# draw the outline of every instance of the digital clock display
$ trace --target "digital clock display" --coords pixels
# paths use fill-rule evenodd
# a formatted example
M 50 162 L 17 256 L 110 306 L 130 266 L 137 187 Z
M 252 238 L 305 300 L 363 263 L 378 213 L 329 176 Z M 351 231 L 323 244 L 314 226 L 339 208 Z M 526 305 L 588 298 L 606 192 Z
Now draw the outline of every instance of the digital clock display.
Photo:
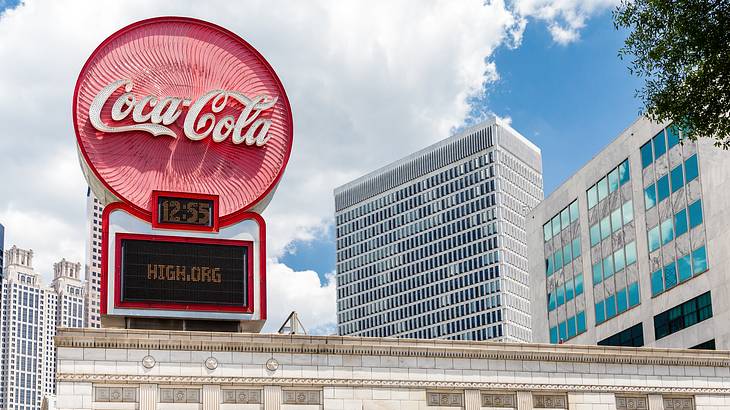
M 157 222 L 160 224 L 168 224 L 191 225 L 207 227 L 213 226 L 213 217 L 214 205 L 213 200 L 202 199 L 182 198 L 163 196 L 157 197 Z

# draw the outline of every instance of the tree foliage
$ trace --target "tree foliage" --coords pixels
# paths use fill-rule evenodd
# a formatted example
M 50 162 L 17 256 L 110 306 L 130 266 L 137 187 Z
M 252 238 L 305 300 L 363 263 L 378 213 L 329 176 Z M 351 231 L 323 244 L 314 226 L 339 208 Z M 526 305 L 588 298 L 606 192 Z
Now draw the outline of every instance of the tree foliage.
M 685 130 L 685 135 L 694 141 L 698 137 L 707 137 L 715 139 L 715 144 L 725 149 L 730 148 L 730 0 L 623 0 L 613 13 L 614 24 L 617 29 L 629 29 L 629 34 L 619 53 L 620 58 L 630 60 L 629 71 L 645 79 L 643 88 L 637 91 L 637 96 L 642 100 L 645 112 L 649 118 L 658 122 L 671 121 Z

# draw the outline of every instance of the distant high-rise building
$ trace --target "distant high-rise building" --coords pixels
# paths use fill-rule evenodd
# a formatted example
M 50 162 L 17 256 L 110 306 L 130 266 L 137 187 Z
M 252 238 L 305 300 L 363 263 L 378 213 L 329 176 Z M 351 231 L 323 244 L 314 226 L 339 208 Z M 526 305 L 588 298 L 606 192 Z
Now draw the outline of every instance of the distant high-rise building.
M 4 227 L 1 223 L 0 226 L 0 284 L 1 284 L 3 276 L 4 258 Z M 1 292 L 1 287 L 0 290 Z
M 335 189 L 336 244 L 337 248 L 337 302 L 338 334 L 347 335 L 513 341 L 531 341 L 525 214 L 543 198 L 540 150 L 506 123 L 494 118 Z
M 3 282 L 0 322 L 1 355 L 0 366 L 0 410 L 39 410 L 44 396 L 55 394 L 55 377 L 56 367 L 54 337 L 58 327 L 81 327 L 83 323 L 84 285 L 80 278 L 81 264 L 62 260 L 54 265 L 54 278 L 51 287 L 44 286 L 41 276 L 33 267 L 33 251 L 20 249 L 14 246 L 5 252 L 5 275 Z
M 711 140 L 686 141 L 677 127 L 640 118 L 558 188 L 531 213 L 528 238 L 533 297 L 533 335 L 536 342 L 687 348 L 730 349 L 730 302 L 728 286 L 730 282 L 730 215 L 727 211 L 730 195 L 727 185 L 730 168 L 726 151 L 715 148 Z
M 99 328 L 101 324 L 100 303 L 101 269 L 101 246 L 102 216 L 103 206 L 90 189 L 87 189 L 87 199 L 86 203 L 87 223 L 86 254 L 85 274 L 86 284 L 84 316 L 84 327 Z

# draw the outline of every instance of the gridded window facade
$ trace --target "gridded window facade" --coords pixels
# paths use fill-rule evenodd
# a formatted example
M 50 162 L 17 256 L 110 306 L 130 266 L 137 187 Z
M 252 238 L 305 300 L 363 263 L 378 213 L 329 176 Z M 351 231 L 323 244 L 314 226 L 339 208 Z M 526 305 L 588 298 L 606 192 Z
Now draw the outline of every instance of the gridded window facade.
M 654 318 L 655 338 L 658 340 L 681 330 L 708 319 L 713 316 L 711 294 L 709 291 L 699 296 L 689 300 L 657 315 Z
M 638 347 L 644 346 L 643 327 L 643 323 L 639 323 L 631 327 L 613 335 L 598 342 L 598 345 L 609 346 Z
M 480 340 L 488 339 L 530 341 L 526 238 L 524 217 L 527 208 L 535 206 L 542 197 L 540 170 L 513 154 L 508 145 L 523 142 L 496 124 L 451 138 L 342 187 L 335 191 L 336 215 L 338 332 L 343 335 L 386 336 Z

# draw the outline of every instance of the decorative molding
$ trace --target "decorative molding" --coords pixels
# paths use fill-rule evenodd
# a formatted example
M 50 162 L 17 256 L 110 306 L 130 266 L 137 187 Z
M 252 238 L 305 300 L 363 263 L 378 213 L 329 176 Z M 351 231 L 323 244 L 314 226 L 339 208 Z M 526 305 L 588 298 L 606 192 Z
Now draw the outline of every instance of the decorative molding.
M 277 370 L 279 366 L 279 363 L 276 359 L 272 358 L 271 358 L 266 361 L 265 365 L 267 369 L 268 370 L 272 372 L 276 371 Z
M 543 391 L 547 392 L 558 391 L 640 394 L 684 394 L 688 395 L 705 394 L 730 394 L 730 388 L 644 386 L 598 385 L 508 383 L 431 381 L 346 379 L 316 378 L 254 377 L 222 377 L 188 376 L 130 375 L 88 374 L 79 374 L 59 373 L 56 381 L 65 382 L 85 382 L 119 384 L 119 383 L 134 384 L 146 383 L 163 384 L 201 385 L 208 384 L 250 386 L 275 385 L 305 386 L 310 387 L 322 386 L 331 387 L 383 387 L 387 388 L 466 389 L 514 391 Z
M 455 393 L 433 392 L 427 392 L 427 406 L 456 407 L 464 407 L 464 397 L 463 393 Z
M 218 366 L 218 360 L 214 357 L 210 357 L 205 360 L 204 365 L 208 370 L 215 370 Z
M 615 395 L 616 406 L 616 410 L 649 410 L 648 399 L 646 396 L 627 396 Z
M 222 389 L 223 397 L 223 404 L 262 404 L 262 393 L 260 389 Z
M 664 410 L 694 410 L 695 408 L 694 401 L 692 397 L 663 397 Z
M 156 363 L 156 361 L 154 357 L 150 355 L 148 355 L 143 358 L 141 362 L 143 367 L 150 369 L 154 367 Z
M 517 408 L 516 394 L 512 393 L 481 393 L 481 406 L 484 407 L 511 408 Z
M 533 394 L 533 405 L 535 409 L 539 409 L 543 408 L 548 409 L 568 409 L 568 404 L 567 395 L 563 394 Z
M 283 390 L 282 392 L 283 396 L 282 400 L 282 404 L 312 405 L 317 405 L 321 404 L 321 396 L 322 394 L 320 390 Z
M 191 336 L 189 332 L 157 331 L 135 331 L 119 329 L 61 329 L 55 339 L 56 347 L 116 349 L 165 350 L 182 350 L 205 351 L 301 354 L 351 355 L 448 358 L 593 363 L 730 367 L 730 353 L 721 351 L 711 352 L 696 352 L 688 350 L 648 348 L 637 349 L 616 347 L 593 346 L 497 343 L 420 340 L 385 340 L 379 339 L 335 336 L 275 335 L 233 334 L 224 336 L 218 333 L 201 332 Z
M 159 388 L 159 399 L 160 403 L 200 403 L 201 401 L 200 388 L 194 388 L 188 389 L 180 388 Z
M 137 387 L 94 387 L 94 402 L 137 402 Z

